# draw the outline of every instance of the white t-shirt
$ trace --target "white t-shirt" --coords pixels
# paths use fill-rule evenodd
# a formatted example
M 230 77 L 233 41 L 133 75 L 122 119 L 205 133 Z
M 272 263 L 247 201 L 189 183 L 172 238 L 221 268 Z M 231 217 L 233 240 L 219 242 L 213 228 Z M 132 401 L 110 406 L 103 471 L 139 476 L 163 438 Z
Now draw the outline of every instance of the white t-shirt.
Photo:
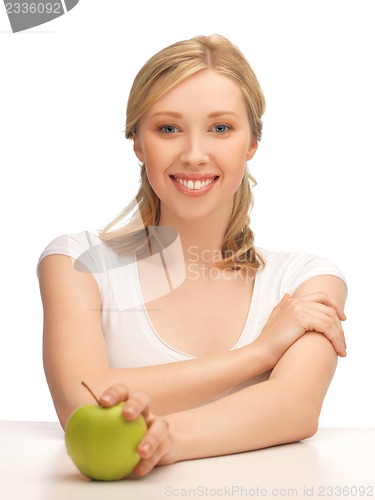
M 90 232 L 81 233 L 61 236 L 51 242 L 42 253 L 38 265 L 43 258 L 52 254 L 62 254 L 72 257 L 76 266 L 81 263 L 85 269 L 94 275 L 101 294 L 102 312 L 102 327 L 111 368 L 135 367 L 157 365 L 172 362 L 192 359 L 192 356 L 182 352 L 167 344 L 158 334 L 154 328 L 147 313 L 140 286 L 136 257 L 120 258 L 116 252 L 103 243 L 98 236 Z M 269 251 L 256 247 L 265 262 L 265 267 L 256 273 L 254 288 L 247 319 L 242 333 L 233 349 L 239 348 L 252 342 L 259 336 L 273 309 L 281 300 L 285 293 L 293 294 L 302 283 L 312 277 L 325 274 L 337 276 L 345 281 L 342 272 L 329 260 L 302 252 L 289 253 Z M 159 283 L 156 296 L 169 292 L 171 282 L 174 289 L 185 279 L 183 273 L 176 272 L 176 266 L 170 265 L 169 288 L 159 260 L 159 265 L 156 260 L 152 263 L 155 282 Z M 168 254 L 165 254 L 164 263 L 168 261 Z M 157 260 L 157 254 L 152 257 Z

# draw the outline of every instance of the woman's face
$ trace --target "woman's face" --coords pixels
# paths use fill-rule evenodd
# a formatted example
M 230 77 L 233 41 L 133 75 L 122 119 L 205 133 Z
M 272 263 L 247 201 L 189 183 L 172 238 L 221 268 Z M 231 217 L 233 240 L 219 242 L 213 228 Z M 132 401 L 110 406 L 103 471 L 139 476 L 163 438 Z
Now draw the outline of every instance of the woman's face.
M 209 214 L 231 214 L 233 203 L 233 196 L 240 184 L 244 175 L 247 160 L 251 159 L 257 148 L 257 141 L 252 138 L 246 105 L 241 90 L 231 79 L 212 70 L 207 69 L 198 72 L 173 88 L 152 105 L 142 117 L 134 141 L 134 149 L 139 160 L 146 164 L 146 170 L 150 183 L 161 202 L 161 215 L 160 224 L 166 224 L 176 218 L 187 220 L 194 220 Z

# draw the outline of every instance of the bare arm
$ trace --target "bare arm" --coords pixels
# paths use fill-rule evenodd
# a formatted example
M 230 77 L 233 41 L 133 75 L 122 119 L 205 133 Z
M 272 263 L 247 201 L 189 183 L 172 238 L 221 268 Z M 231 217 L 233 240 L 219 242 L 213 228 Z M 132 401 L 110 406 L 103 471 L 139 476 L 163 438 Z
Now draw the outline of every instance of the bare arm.
M 81 379 L 89 384 L 96 394 L 100 394 L 111 385 L 123 382 L 133 392 L 139 389 L 146 392 L 151 398 L 151 410 L 160 415 L 190 408 L 254 376 L 273 368 L 275 363 L 267 353 L 256 345 L 192 360 L 149 367 L 114 369 L 109 367 L 105 343 L 101 326 L 101 303 L 99 290 L 92 275 L 76 271 L 69 256 L 51 255 L 42 260 L 39 269 L 39 278 L 44 311 L 44 332 L 43 341 L 44 365 L 47 379 L 59 419 L 63 427 L 71 412 L 80 405 L 92 402 L 92 398 L 81 384 Z
M 202 407 L 172 414 L 166 417 L 175 443 L 173 454 L 167 455 L 160 463 L 248 451 L 284 443 L 294 442 L 311 436 L 316 432 L 322 403 L 336 367 L 337 355 L 326 337 L 315 331 L 302 336 L 287 350 L 275 367 L 268 381 L 245 389 Z M 323 290 L 331 295 L 343 305 L 345 300 L 345 286 L 341 280 L 332 276 L 320 276 L 309 280 L 302 285 L 294 296 L 302 298 L 305 294 Z M 146 470 L 152 459 L 147 459 Z
M 312 310 L 318 326 L 327 323 L 326 335 L 313 331 L 300 335 L 279 359 L 268 381 L 247 388 L 200 407 L 176 412 L 159 418 L 149 412 L 150 398 L 141 391 L 132 393 L 122 384 L 113 385 L 101 395 L 101 405 L 111 406 L 122 400 L 126 401 L 123 412 L 125 419 L 133 419 L 142 412 L 147 420 L 150 429 L 138 447 L 142 459 L 134 471 L 136 476 L 143 476 L 150 472 L 155 465 L 161 465 L 183 460 L 242 452 L 297 441 L 311 436 L 316 432 L 322 404 L 336 367 L 337 355 L 329 339 L 331 329 L 338 331 L 336 309 L 322 315 L 325 309 L 308 300 L 305 307 L 289 308 L 290 301 L 282 299 L 285 307 L 276 307 L 269 324 L 274 325 L 277 342 L 280 335 L 290 336 L 290 330 L 300 325 L 300 321 L 290 323 L 290 310 L 299 317 L 301 310 L 309 323 Z M 334 304 L 340 304 L 339 310 L 342 320 L 346 291 L 343 282 L 334 276 L 320 276 L 306 281 L 297 291 L 292 302 L 305 302 L 310 293 L 318 297 L 321 291 L 332 299 Z M 260 345 L 268 345 L 263 340 Z M 344 348 L 342 339 L 339 343 Z M 264 337 L 269 337 L 269 331 Z
M 182 460 L 243 452 L 296 441 L 310 437 L 316 432 L 320 407 L 336 366 L 336 355 L 329 341 L 321 334 L 313 333 L 305 335 L 294 344 L 283 357 L 269 380 L 242 390 L 236 393 L 199 408 L 173 414 L 167 416 L 171 432 L 175 434 L 178 445 L 175 460 Z

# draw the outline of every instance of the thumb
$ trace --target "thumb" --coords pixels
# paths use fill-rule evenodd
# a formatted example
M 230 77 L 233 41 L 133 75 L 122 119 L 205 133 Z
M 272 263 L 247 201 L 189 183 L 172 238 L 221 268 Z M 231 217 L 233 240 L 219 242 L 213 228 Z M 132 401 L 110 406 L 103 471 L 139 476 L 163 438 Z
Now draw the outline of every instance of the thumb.
M 287 302 L 291 297 L 292 296 L 288 293 L 285 293 L 280 303 L 280 304 L 283 303 Z

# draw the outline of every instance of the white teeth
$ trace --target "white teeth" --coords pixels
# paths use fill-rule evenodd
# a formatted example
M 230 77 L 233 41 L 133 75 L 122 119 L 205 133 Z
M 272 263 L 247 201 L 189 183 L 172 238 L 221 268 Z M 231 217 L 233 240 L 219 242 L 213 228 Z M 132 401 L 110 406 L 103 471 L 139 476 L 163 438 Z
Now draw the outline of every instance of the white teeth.
M 205 187 L 211 183 L 215 180 L 215 178 L 204 180 L 206 181 L 202 181 L 196 180 L 198 181 L 187 180 L 174 177 L 177 182 L 185 187 L 190 190 L 198 190 L 204 187 Z

